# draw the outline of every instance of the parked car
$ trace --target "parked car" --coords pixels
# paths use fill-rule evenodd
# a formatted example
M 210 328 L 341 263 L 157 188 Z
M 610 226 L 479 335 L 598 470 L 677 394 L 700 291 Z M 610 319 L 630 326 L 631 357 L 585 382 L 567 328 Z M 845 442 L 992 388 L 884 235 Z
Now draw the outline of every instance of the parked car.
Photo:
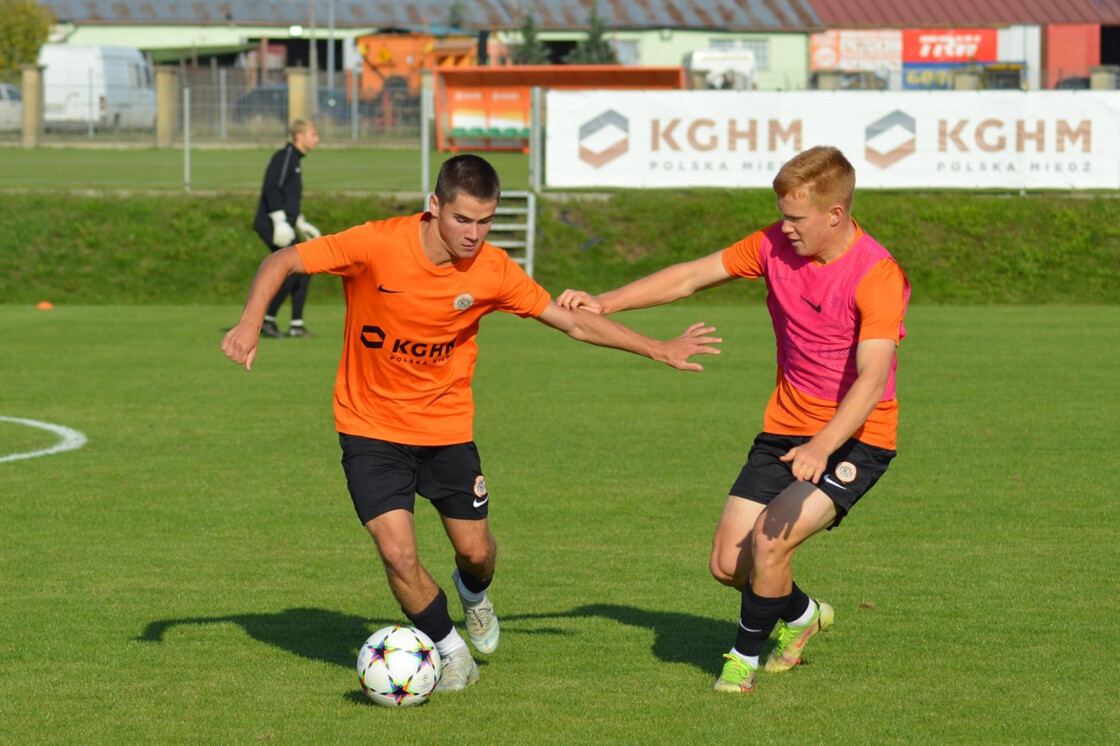
M 238 123 L 246 123 L 254 121 L 279 121 L 287 125 L 288 119 L 288 87 L 283 85 L 258 86 L 236 101 L 232 119 Z M 339 89 L 320 87 L 317 92 L 318 104 L 318 117 L 339 124 L 349 124 L 352 114 L 352 107 L 346 96 L 346 91 Z M 359 102 L 359 117 L 369 115 L 369 106 L 364 102 Z
M 22 128 L 22 99 L 20 87 L 8 84 L 0 84 L 0 130 L 18 130 Z

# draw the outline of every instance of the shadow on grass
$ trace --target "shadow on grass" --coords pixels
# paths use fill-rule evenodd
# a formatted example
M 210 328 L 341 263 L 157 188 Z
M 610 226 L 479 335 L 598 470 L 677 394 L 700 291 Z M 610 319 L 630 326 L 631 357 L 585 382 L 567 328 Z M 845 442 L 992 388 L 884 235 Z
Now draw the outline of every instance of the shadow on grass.
M 628 606 L 609 604 L 592 604 L 578 607 L 568 612 L 553 614 L 519 615 L 502 615 L 503 634 L 510 632 L 517 634 L 523 633 L 510 623 L 534 620 L 596 617 L 613 620 L 622 624 L 650 630 L 655 634 L 652 652 L 659 660 L 670 663 L 683 663 L 692 665 L 705 672 L 715 671 L 722 662 L 720 656 L 734 644 L 735 627 L 733 621 L 712 619 L 691 614 L 662 610 L 647 610 Z M 568 630 L 546 630 L 553 634 L 574 634 Z M 525 631 L 526 634 L 540 634 L 543 630 Z
M 152 621 L 136 640 L 146 642 L 162 642 L 167 631 L 177 626 L 196 626 L 226 623 L 236 624 L 254 639 L 312 660 L 334 663 L 348 668 L 353 667 L 359 645 L 375 630 L 381 627 L 401 623 L 395 619 L 370 619 L 322 609 L 306 608 L 293 608 L 281 612 L 207 617 L 197 617 Z
M 396 619 L 370 619 L 322 609 L 296 608 L 273 613 L 245 614 L 160 620 L 150 622 L 136 640 L 144 642 L 162 642 L 168 630 L 176 627 L 231 623 L 239 625 L 251 638 L 308 659 L 352 667 L 361 641 L 378 628 L 402 622 Z M 663 662 L 691 664 L 708 673 L 719 661 L 719 656 L 734 642 L 734 624 L 726 620 L 715 620 L 690 614 L 660 610 L 655 611 L 613 604 L 592 604 L 553 614 L 501 615 L 503 635 L 571 635 L 580 633 L 562 628 L 520 628 L 519 622 L 600 617 L 630 626 L 648 629 L 655 633 L 652 653 Z

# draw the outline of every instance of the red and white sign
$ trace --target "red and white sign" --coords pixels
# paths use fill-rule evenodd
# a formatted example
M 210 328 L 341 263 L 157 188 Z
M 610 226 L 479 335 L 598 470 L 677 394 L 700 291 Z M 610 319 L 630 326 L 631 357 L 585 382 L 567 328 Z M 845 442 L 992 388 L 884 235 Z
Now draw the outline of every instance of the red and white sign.
M 998 57 L 998 31 L 994 29 L 903 29 L 902 55 L 904 63 L 987 62 L 997 61 Z
M 813 34 L 810 37 L 810 69 L 814 71 L 823 70 L 846 70 L 901 71 L 902 49 L 902 39 L 900 30 L 846 30 L 842 29 Z

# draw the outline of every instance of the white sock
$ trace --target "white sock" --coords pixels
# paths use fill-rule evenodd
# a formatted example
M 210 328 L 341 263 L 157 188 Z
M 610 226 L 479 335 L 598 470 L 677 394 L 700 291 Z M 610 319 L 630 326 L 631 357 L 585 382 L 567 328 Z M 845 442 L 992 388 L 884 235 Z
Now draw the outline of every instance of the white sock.
M 290 326 L 295 327 L 303 327 L 303 324 L 304 325 L 302 320 L 293 319 L 290 323 Z
M 476 593 L 472 592 L 463 585 L 461 577 L 456 576 L 456 584 L 458 592 L 464 602 L 472 606 L 476 605 L 486 598 L 486 592 L 485 590 L 480 593 Z
M 453 628 L 451 632 L 444 638 L 436 642 L 436 646 L 441 658 L 446 657 L 450 655 L 461 648 L 466 648 L 466 644 L 460 636 L 458 632 Z
M 273 316 L 265 315 L 264 320 L 264 321 L 268 322 L 272 322 L 275 323 L 277 317 Z
M 729 652 L 751 667 L 757 669 L 759 666 L 759 655 L 747 656 L 742 654 L 734 648 Z
M 799 617 L 797 619 L 787 623 L 787 627 L 800 628 L 809 624 L 817 610 L 817 604 L 813 599 L 809 599 L 809 604 L 806 611 Z

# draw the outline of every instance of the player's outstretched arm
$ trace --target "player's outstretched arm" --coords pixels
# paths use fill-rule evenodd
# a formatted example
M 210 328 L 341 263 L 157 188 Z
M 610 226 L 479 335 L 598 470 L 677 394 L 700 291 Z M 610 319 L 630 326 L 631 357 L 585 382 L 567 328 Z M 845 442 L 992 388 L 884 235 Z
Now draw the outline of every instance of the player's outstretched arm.
M 693 356 L 699 354 L 720 354 L 720 350 L 712 345 L 721 344 L 722 339 L 711 335 L 716 329 L 701 322 L 689 326 L 683 334 L 673 339 L 663 341 L 648 337 L 608 318 L 582 310 L 570 311 L 561 307 L 553 300 L 539 317 L 540 322 L 564 332 L 574 339 L 601 346 L 632 352 L 666 364 L 679 370 L 698 371 L 704 370 L 701 365 L 688 361 Z
M 600 314 L 609 314 L 626 310 L 650 307 L 669 303 L 689 296 L 699 291 L 726 283 L 734 278 L 724 268 L 721 251 L 692 261 L 672 265 L 617 289 L 595 296 L 576 290 L 566 290 L 558 296 L 556 301 L 561 307 L 572 310 L 581 309 Z
M 257 350 L 260 331 L 268 304 L 290 274 L 305 273 L 305 268 L 295 247 L 288 247 L 270 254 L 262 261 L 254 278 L 240 321 L 225 336 L 221 345 L 222 352 L 235 363 L 244 366 L 247 371 L 251 369 Z

